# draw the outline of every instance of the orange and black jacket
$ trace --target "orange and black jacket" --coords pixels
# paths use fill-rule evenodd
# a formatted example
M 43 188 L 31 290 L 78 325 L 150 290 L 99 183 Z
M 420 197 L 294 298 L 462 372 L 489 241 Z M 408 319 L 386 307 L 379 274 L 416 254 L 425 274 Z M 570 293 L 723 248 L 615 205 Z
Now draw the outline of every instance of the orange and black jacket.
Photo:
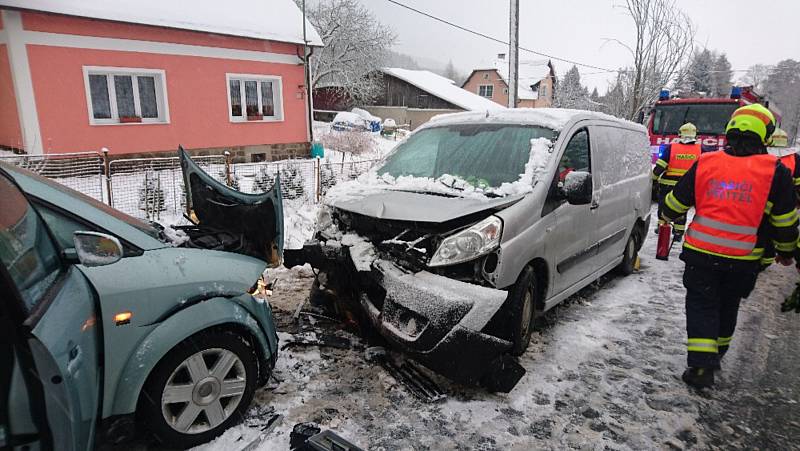
M 798 232 L 798 224 L 792 174 L 784 165 L 776 163 L 775 175 L 773 176 L 762 221 L 758 229 L 755 256 L 761 251 L 762 255 L 767 240 L 772 240 L 778 254 L 785 257 L 793 257 L 797 246 Z M 666 219 L 671 221 L 685 214 L 696 203 L 695 187 L 697 163 L 695 163 L 665 198 L 662 204 L 662 213 Z M 707 253 L 684 246 L 681 257 L 687 264 L 711 267 L 722 270 L 739 271 L 758 271 L 760 264 L 760 257 L 751 259 L 740 259 Z M 724 152 L 733 155 L 727 147 Z
M 652 178 L 663 185 L 674 186 L 683 174 L 673 174 L 669 171 L 673 148 L 673 144 L 665 144 L 660 147 L 658 160 L 656 162 L 652 174 Z M 701 153 L 716 151 L 717 147 L 709 147 L 701 144 Z

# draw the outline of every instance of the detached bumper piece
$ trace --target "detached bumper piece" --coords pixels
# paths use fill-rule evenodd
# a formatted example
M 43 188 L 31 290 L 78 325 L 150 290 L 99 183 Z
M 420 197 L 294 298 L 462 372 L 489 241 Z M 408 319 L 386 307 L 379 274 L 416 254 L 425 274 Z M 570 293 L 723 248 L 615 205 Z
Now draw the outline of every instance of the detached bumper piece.
M 363 449 L 353 444 L 330 430 L 322 431 L 315 423 L 300 423 L 295 425 L 290 435 L 290 451 L 363 451 Z
M 360 306 L 370 322 L 390 344 L 436 372 L 460 383 L 481 384 L 493 391 L 510 392 L 526 371 L 508 354 L 512 343 L 482 331 L 506 301 L 507 292 L 455 280 L 423 271 L 414 273 L 406 271 L 393 263 L 376 257 L 365 265 L 363 242 L 356 246 L 328 246 L 313 242 L 307 244 L 302 251 L 305 256 L 304 261 L 323 270 L 339 271 L 337 277 L 354 281 Z

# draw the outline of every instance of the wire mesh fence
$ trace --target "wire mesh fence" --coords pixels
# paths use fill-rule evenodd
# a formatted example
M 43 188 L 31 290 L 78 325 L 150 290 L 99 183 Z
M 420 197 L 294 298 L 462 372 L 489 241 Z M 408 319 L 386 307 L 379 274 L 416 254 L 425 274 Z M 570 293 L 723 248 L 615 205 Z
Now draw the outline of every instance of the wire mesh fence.
M 0 160 L 23 167 L 106 203 L 119 210 L 132 216 L 149 220 L 180 220 L 186 210 L 186 194 L 178 157 L 123 159 L 108 161 L 107 155 L 95 152 L 36 156 L 27 155 L 3 156 Z M 201 168 L 216 179 L 240 191 L 247 193 L 260 193 L 272 189 L 279 174 L 284 203 L 299 208 L 308 203 L 317 203 L 328 190 L 339 182 L 354 179 L 371 168 L 379 160 L 352 161 L 336 163 L 329 160 L 313 159 L 231 164 L 227 155 L 191 157 Z M 106 164 L 109 177 L 106 182 Z
M 104 162 L 103 155 L 97 152 L 83 152 L 79 153 L 53 154 L 49 155 L 19 155 L 1 156 L 0 161 L 12 164 L 29 170 L 38 174 L 56 181 L 75 190 L 101 201 L 105 201 L 104 190 Z
M 185 191 L 179 159 L 175 157 L 158 158 L 123 159 L 111 161 L 109 165 L 111 192 L 111 206 L 132 216 L 152 220 L 159 220 L 166 217 L 182 215 L 186 208 Z M 225 155 L 192 158 L 208 173 L 224 183 L 226 177 Z

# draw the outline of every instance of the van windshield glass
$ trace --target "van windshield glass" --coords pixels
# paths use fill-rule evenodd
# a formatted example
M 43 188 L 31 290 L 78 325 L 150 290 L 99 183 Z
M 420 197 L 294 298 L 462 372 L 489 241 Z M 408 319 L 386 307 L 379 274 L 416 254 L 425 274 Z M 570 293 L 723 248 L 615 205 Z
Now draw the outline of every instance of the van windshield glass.
M 698 134 L 719 136 L 725 134 L 726 125 L 734 111 L 739 107 L 736 103 L 723 103 L 719 104 L 690 104 L 656 105 L 653 123 L 653 134 L 660 135 L 677 135 L 680 127 L 687 122 L 693 123 L 697 128 Z
M 378 170 L 379 175 L 423 177 L 437 179 L 445 175 L 457 176 L 475 186 L 498 187 L 504 183 L 511 183 L 520 179 L 531 156 L 531 140 L 543 137 L 552 140 L 557 136 L 554 130 L 537 126 L 517 124 L 481 124 L 458 124 L 424 129 L 412 135 L 392 153 Z

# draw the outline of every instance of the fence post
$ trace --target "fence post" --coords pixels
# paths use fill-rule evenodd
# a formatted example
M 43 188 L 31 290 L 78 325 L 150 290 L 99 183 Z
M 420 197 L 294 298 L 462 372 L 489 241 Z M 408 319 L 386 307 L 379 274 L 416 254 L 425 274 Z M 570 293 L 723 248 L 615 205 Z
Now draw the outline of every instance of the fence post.
M 231 166 L 230 168 L 231 162 L 231 154 L 228 150 L 224 151 L 225 161 L 225 174 L 226 182 L 227 186 L 231 187 L 232 185 Z
M 109 150 L 105 146 L 100 150 L 102 150 L 104 170 L 106 182 L 107 198 L 108 205 L 113 207 L 112 194 L 112 184 L 110 171 Z
M 321 175 L 320 168 L 321 170 L 320 164 L 321 160 L 318 155 L 315 159 L 314 169 L 315 175 L 316 190 L 315 191 L 315 203 L 319 203 L 321 195 Z

